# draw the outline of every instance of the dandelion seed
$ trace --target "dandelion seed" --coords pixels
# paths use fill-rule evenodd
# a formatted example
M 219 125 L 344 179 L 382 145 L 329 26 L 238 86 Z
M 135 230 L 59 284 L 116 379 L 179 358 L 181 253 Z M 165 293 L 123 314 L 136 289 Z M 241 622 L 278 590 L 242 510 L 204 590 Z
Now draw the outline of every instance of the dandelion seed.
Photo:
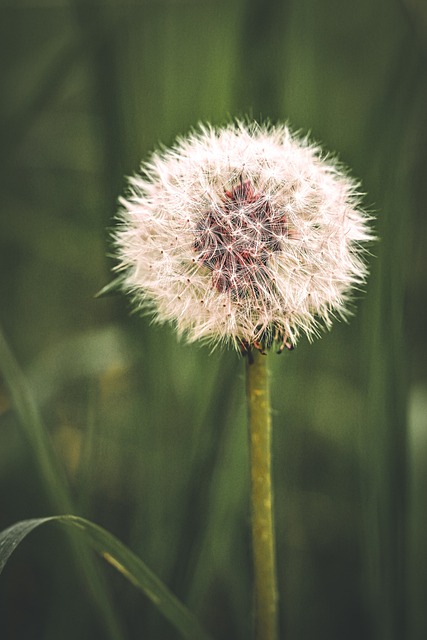
M 271 469 L 271 415 L 266 352 L 275 343 L 280 351 L 292 348 L 302 332 L 310 339 L 318 334 L 321 326 L 329 328 L 334 317 L 346 317 L 353 290 L 362 286 L 366 280 L 365 243 L 373 239 L 368 217 L 361 208 L 358 186 L 335 162 L 321 154 L 320 149 L 292 134 L 286 126 L 245 125 L 239 122 L 221 128 L 202 126 L 187 137 L 178 140 L 170 150 L 155 152 L 130 181 L 127 196 L 121 199 L 118 225 L 114 237 L 119 261 L 117 268 L 123 288 L 132 295 L 136 308 L 151 313 L 158 322 L 172 322 L 189 341 L 200 339 L 217 344 L 225 341 L 246 353 L 247 392 L 250 444 L 252 527 L 254 567 L 255 636 L 260 639 L 277 640 L 279 635 Z
M 322 326 L 330 327 L 334 317 L 346 317 L 352 290 L 365 284 L 367 273 L 364 257 L 364 244 L 372 238 L 368 217 L 360 207 L 359 186 L 330 159 L 323 158 L 320 149 L 293 135 L 286 126 L 245 125 L 239 122 L 219 129 L 204 125 L 186 138 L 179 139 L 171 149 L 154 153 L 138 174 L 130 179 L 128 195 L 120 200 L 119 224 L 114 236 L 119 262 L 117 269 L 124 272 L 124 289 L 131 292 L 136 308 L 150 312 L 158 322 L 173 321 L 179 333 L 190 341 L 201 339 L 213 343 L 228 342 L 239 348 L 264 350 L 276 342 L 280 349 L 293 346 L 302 332 L 312 339 Z

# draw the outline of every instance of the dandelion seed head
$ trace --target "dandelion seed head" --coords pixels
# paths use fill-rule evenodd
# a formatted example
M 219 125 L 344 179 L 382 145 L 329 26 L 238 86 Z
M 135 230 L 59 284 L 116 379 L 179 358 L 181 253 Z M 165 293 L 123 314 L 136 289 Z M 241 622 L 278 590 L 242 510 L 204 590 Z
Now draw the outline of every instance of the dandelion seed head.
M 136 308 L 148 312 L 159 322 L 172 322 L 180 335 L 191 341 L 202 339 L 213 343 L 231 343 L 237 347 L 269 346 L 273 343 L 294 345 L 302 332 L 312 339 L 322 326 L 329 328 L 335 318 L 347 316 L 352 291 L 363 286 L 368 275 L 365 261 L 366 243 L 373 239 L 369 217 L 361 210 L 358 186 L 331 158 L 324 158 L 319 148 L 293 135 L 286 126 L 244 125 L 238 121 L 223 128 L 201 126 L 187 137 L 179 139 L 171 149 L 156 152 L 129 181 L 127 194 L 121 200 L 114 240 L 119 261 L 116 269 L 124 273 L 124 289 L 131 294 Z

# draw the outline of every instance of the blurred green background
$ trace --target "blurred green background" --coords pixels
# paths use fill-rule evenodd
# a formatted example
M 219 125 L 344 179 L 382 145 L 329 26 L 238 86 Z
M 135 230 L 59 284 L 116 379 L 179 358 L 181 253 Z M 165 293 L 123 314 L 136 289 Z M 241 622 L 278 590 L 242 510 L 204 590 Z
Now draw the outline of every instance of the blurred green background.
M 374 247 L 367 293 L 357 300 L 357 316 L 310 346 L 304 339 L 293 353 L 271 356 L 277 537 L 283 637 L 290 640 L 415 640 L 427 638 L 427 374 L 425 363 L 427 316 L 426 276 L 427 112 L 427 4 L 422 0 L 288 0 L 105 0 L 3 0 L 0 10 L 1 116 L 0 323 L 52 439 L 55 459 L 45 458 L 43 444 L 12 400 L 7 375 L 0 385 L 0 530 L 18 520 L 72 510 L 99 523 L 123 540 L 190 606 L 216 638 L 243 640 L 251 637 L 251 575 L 246 424 L 243 361 L 234 353 L 178 344 L 172 330 L 131 315 L 128 301 L 122 296 L 98 299 L 93 296 L 111 279 L 109 231 L 125 179 L 158 142 L 167 144 L 201 120 L 221 124 L 235 115 L 289 122 L 336 152 L 362 182 L 368 210 L 375 212 L 380 240 Z M 54 528 L 37 532 L 16 551 L 0 580 L 0 633 L 5 640 L 173 639 L 178 636 L 149 603 L 106 564 L 77 557 L 65 536 Z M 107 609 L 95 601 L 86 573 L 100 572 L 111 601 Z

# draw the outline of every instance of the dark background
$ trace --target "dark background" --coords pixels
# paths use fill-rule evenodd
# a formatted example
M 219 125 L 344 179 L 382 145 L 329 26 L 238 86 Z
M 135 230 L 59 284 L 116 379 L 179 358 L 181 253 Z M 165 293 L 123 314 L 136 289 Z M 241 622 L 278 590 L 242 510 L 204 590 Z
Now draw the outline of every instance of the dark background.
M 0 14 L 1 114 L 0 309 L 2 330 L 22 369 L 52 440 L 57 461 L 53 473 L 33 430 L 26 428 L 6 383 L 0 387 L 0 529 L 18 520 L 68 511 L 61 487 L 64 471 L 73 511 L 97 522 L 121 538 L 189 605 L 217 638 L 243 640 L 251 634 L 251 572 L 246 429 L 243 362 L 236 353 L 178 344 L 172 330 L 131 315 L 129 303 L 123 296 L 97 299 L 94 294 L 112 279 L 109 234 L 124 179 L 159 142 L 167 144 L 201 120 L 221 124 L 234 115 L 288 122 L 336 152 L 362 182 L 367 210 L 375 213 L 379 243 L 372 247 L 371 274 L 366 294 L 358 298 L 356 317 L 310 346 L 304 338 L 294 352 L 271 357 L 274 416 L 274 467 L 277 537 L 283 637 L 292 640 L 413 640 L 427 638 L 427 522 L 425 511 L 427 484 L 426 260 L 427 120 L 427 5 L 421 0 L 299 1 L 227 0 L 2 1 Z M 80 563 L 63 533 L 47 528 L 34 534 L 15 552 L 0 580 L 0 626 L 6 640 L 120 638 L 145 638 L 160 640 L 178 637 L 152 606 L 106 564 L 98 564 L 113 602 L 108 613 L 93 599 Z

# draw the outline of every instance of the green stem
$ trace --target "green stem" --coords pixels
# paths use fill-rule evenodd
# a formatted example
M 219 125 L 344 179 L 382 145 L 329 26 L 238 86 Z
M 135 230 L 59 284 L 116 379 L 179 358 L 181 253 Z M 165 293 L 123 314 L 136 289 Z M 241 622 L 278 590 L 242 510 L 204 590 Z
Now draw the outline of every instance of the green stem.
M 278 636 L 277 585 L 273 517 L 273 499 L 271 473 L 271 420 L 267 357 L 256 350 L 247 360 L 247 395 L 249 414 L 249 424 L 251 484 L 252 530 L 254 567 L 255 607 L 255 635 L 257 640 L 277 640 Z

